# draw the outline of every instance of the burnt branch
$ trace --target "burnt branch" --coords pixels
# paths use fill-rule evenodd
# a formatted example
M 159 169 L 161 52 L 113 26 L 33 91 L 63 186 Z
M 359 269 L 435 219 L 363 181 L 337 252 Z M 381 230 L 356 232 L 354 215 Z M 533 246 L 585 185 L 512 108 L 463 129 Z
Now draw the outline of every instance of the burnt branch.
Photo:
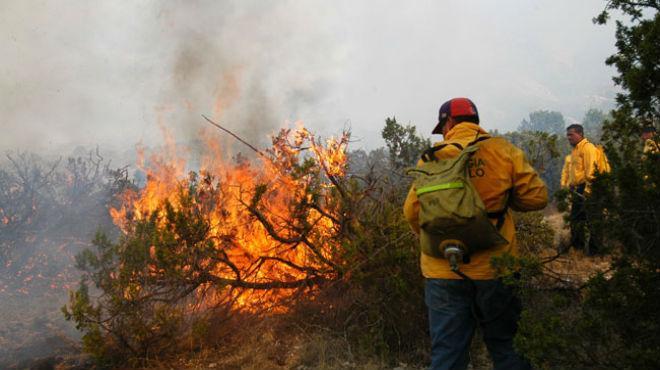
M 314 202 L 310 203 L 309 202 L 309 207 L 315 210 L 320 214 L 325 217 L 331 220 L 335 225 L 339 225 L 343 224 L 342 222 L 332 215 L 324 210 L 324 209 Z
M 223 278 L 209 274 L 204 276 L 206 280 L 215 284 L 223 286 L 230 286 L 236 288 L 240 288 L 258 290 L 283 289 L 291 289 L 309 287 L 316 285 L 321 285 L 332 280 L 323 277 L 315 276 L 308 278 L 289 281 L 252 282 L 241 280 L 236 280 Z
M 242 201 L 240 201 L 252 215 L 254 215 L 264 227 L 270 236 L 279 242 L 286 244 L 294 244 L 302 242 L 303 243 L 324 263 L 332 267 L 336 271 L 340 271 L 339 266 L 328 259 L 321 253 L 320 249 L 307 238 L 308 234 L 313 230 L 313 226 L 318 220 L 313 224 L 300 232 L 299 236 L 290 238 L 287 238 L 280 235 L 264 214 L 254 207 L 249 205 Z
M 260 261 L 264 261 L 273 260 L 288 266 L 299 271 L 313 274 L 317 274 L 321 272 L 318 269 L 310 267 L 301 266 L 294 263 L 288 260 L 279 257 L 263 256 L 258 258 Z
M 301 231 L 299 236 L 287 238 L 280 235 L 275 229 L 271 222 L 267 219 L 265 215 L 256 208 L 247 204 L 242 201 L 240 201 L 253 216 L 255 216 L 264 227 L 270 236 L 277 241 L 281 243 L 288 244 L 293 244 L 303 242 L 305 237 L 311 230 L 311 228 Z

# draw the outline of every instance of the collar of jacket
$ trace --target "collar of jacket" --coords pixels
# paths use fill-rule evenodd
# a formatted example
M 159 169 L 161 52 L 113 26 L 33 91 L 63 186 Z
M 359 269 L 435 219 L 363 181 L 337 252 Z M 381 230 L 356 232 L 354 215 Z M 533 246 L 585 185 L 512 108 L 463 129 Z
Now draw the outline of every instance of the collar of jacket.
M 447 134 L 444 138 L 444 141 L 453 140 L 472 140 L 478 135 L 488 135 L 488 132 L 478 125 L 474 123 L 468 122 L 462 122 L 462 123 L 455 125 Z
M 580 150 L 583 146 L 587 145 L 589 142 L 587 138 L 583 138 L 575 147 L 576 150 Z

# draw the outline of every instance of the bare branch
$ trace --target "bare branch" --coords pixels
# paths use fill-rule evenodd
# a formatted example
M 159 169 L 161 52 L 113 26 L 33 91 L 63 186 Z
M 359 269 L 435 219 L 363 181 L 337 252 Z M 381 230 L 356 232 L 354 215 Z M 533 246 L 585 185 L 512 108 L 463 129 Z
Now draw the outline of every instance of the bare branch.
M 211 124 L 227 133 L 236 139 L 240 142 L 247 146 L 262 157 L 267 157 L 261 151 L 229 130 L 214 122 L 206 116 L 202 114 L 202 117 Z
M 220 285 L 224 285 L 241 288 L 258 290 L 279 289 L 290 289 L 306 287 L 310 287 L 315 285 L 319 285 L 331 281 L 326 278 L 318 276 L 314 276 L 309 278 L 290 281 L 251 282 L 223 278 L 208 274 L 203 277 L 210 282 Z

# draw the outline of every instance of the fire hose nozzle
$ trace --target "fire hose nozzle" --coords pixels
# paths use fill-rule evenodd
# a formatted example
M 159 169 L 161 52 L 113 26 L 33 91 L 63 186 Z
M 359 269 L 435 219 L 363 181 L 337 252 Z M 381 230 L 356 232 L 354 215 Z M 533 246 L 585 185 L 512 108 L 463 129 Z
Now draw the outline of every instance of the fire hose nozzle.
M 453 245 L 449 245 L 444 248 L 443 252 L 445 259 L 449 260 L 450 267 L 452 271 L 458 271 L 459 265 L 458 267 L 459 261 L 463 261 L 463 256 L 464 252 L 459 246 Z

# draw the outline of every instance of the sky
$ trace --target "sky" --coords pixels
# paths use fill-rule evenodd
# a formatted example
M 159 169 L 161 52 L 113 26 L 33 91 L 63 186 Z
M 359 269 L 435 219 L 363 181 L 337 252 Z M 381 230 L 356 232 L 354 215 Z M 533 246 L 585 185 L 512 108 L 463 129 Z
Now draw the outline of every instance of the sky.
M 513 131 L 530 112 L 541 109 L 561 111 L 568 123 L 580 121 L 588 108 L 612 109 L 617 90 L 611 79 L 615 71 L 603 63 L 614 51 L 614 25 L 597 26 L 590 21 L 605 7 L 605 0 L 557 0 L 333 1 L 292 0 L 270 1 L 87 1 L 2 0 L 0 6 L 0 150 L 49 150 L 77 145 L 98 146 L 114 150 L 162 143 L 162 127 L 169 129 L 179 142 L 194 140 L 206 125 L 203 113 L 257 145 L 266 145 L 270 133 L 299 121 L 321 136 L 336 135 L 346 128 L 352 130 L 353 149 L 371 149 L 384 145 L 380 135 L 386 117 L 395 116 L 400 123 L 413 124 L 428 137 L 437 119 L 437 110 L 444 101 L 457 96 L 470 97 L 478 107 L 482 125 L 488 130 Z

